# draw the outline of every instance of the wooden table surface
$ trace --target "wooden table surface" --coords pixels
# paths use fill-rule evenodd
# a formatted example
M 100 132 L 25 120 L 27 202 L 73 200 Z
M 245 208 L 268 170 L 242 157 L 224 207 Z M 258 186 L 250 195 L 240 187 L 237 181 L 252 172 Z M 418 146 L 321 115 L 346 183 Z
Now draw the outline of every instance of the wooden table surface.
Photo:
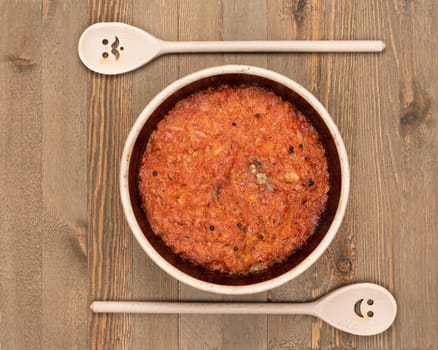
M 352 1 L 268 0 L 237 1 L 227 0 L 131 0 L 121 1 L 26 0 L 0 2 L 0 349 L 279 349 L 438 349 L 438 122 L 438 2 L 434 0 L 356 0 Z M 331 113 L 344 138 L 351 162 L 352 186 L 347 213 L 337 237 L 319 261 L 297 279 L 266 293 L 241 297 L 229 297 L 201 292 L 177 282 L 152 263 L 134 240 L 123 216 L 118 189 L 118 168 L 124 140 L 132 124 L 147 102 L 170 82 L 199 69 L 229 63 L 248 64 L 268 68 L 292 78 L 314 93 Z M 304 316 L 261 316 L 93 315 L 87 307 L 92 300 L 194 300 L 297 301 L 313 299 L 339 286 L 357 281 L 378 282 L 394 293 L 400 307 L 394 326 L 383 334 L 371 337 L 358 337 L 342 333 L 316 319 Z M 116 20 L 134 24 L 166 40 L 329 39 L 383 39 L 387 46 L 382 54 L 232 54 L 168 55 L 132 73 L 112 78 L 91 73 L 79 62 L 76 43 L 85 27 L 95 22 Z

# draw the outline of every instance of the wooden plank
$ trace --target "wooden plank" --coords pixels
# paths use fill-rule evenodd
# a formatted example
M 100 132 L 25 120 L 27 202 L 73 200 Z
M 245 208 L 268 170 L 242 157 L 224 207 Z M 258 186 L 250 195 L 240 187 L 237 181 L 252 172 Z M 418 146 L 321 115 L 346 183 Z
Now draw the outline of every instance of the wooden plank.
M 135 241 L 133 252 L 133 272 L 134 278 L 132 284 L 132 297 L 136 300 L 178 300 L 178 282 L 163 271 L 150 260 L 140 247 Z M 133 73 L 132 106 L 129 121 L 131 125 L 149 101 L 163 88 L 178 78 L 178 57 L 174 55 L 168 55 L 157 59 L 138 71 Z M 132 317 L 133 349 L 178 349 L 178 315 L 136 315 Z M 161 1 L 157 0 L 144 2 L 139 0 L 133 3 L 134 12 L 133 17 L 134 24 L 163 39 L 170 40 L 178 40 L 178 1 Z
M 0 349 L 41 349 L 43 332 L 41 287 L 42 277 L 41 255 L 42 251 L 41 230 L 42 200 L 41 175 L 41 68 L 41 5 L 35 1 L 1 2 L 0 7 L 0 166 L 0 246 L 1 256 L 0 279 Z
M 223 21 L 222 12 L 222 2 L 217 0 L 208 1 L 182 0 L 178 2 L 179 6 L 179 11 L 178 40 L 222 40 Z M 219 315 L 179 315 L 179 349 L 184 350 L 188 350 L 223 349 L 223 316 Z M 190 73 L 204 68 L 223 64 L 223 56 L 220 54 L 188 54 L 180 55 L 178 63 L 179 71 L 179 78 Z M 179 283 L 179 296 L 180 300 L 197 300 L 201 301 L 222 300 L 222 296 L 209 293 L 202 292 L 181 283 Z
M 355 161 L 362 158 L 353 152 L 358 151 L 352 131 L 355 127 L 356 117 L 354 107 L 357 100 L 353 87 L 358 78 L 355 70 L 356 54 L 329 54 L 322 55 L 318 73 L 312 77 L 312 86 L 318 86 L 318 97 L 326 107 L 336 123 L 344 140 L 350 160 L 350 168 L 355 170 Z M 321 260 L 329 269 L 324 276 L 327 284 L 322 288 L 313 293 L 313 298 L 338 287 L 353 282 L 356 271 L 356 250 L 355 245 L 357 232 L 355 219 L 361 215 L 357 210 L 357 206 L 349 202 L 343 223 L 335 239 L 324 256 Z M 321 39 L 356 39 L 353 15 L 354 4 L 350 2 L 332 2 L 329 10 L 322 5 L 315 7 L 314 20 L 318 22 L 318 18 L 324 17 L 318 35 L 315 31 L 313 37 Z M 312 339 L 311 344 L 313 348 L 323 348 L 327 347 L 353 349 L 357 347 L 357 337 L 346 333 L 341 332 L 326 324 L 313 320 L 312 325 Z M 350 199 L 357 200 L 366 192 L 366 185 L 358 183 L 353 176 L 357 175 L 352 170 L 351 189 Z
M 42 261 L 43 271 L 42 288 L 44 335 L 42 340 L 44 349 L 85 349 L 87 345 L 87 266 L 86 243 L 87 197 L 87 90 L 86 73 L 76 54 L 78 37 L 87 24 L 87 6 L 73 1 L 44 1 L 42 11 L 43 34 L 42 49 L 43 60 L 41 77 L 42 91 L 42 145 L 43 237 Z M 76 40 L 65 40 L 71 38 Z
M 130 125 L 128 121 L 131 112 L 132 84 L 131 74 L 116 76 L 104 76 L 89 72 L 88 77 L 88 94 L 89 98 L 88 125 L 88 235 L 89 258 L 88 262 L 89 284 L 89 300 L 123 300 L 131 298 L 132 272 L 132 237 L 125 221 L 119 197 L 118 182 L 118 169 L 125 137 Z M 93 349 L 126 349 L 130 347 L 132 340 L 131 317 L 125 314 L 116 315 L 94 314 L 89 311 L 88 317 L 89 347 Z M 109 2 L 101 0 L 95 0 L 89 3 L 89 18 L 92 23 L 100 21 L 120 21 L 130 23 L 132 18 L 132 4 L 130 0 L 124 1 L 120 0 Z
M 350 206 L 356 209 L 355 233 L 357 248 L 357 263 L 356 278 L 367 281 L 378 282 L 393 291 L 392 267 L 390 260 L 393 241 L 392 214 L 390 214 L 390 202 L 388 202 L 388 191 L 387 180 L 392 176 L 384 163 L 387 144 L 387 140 L 381 132 L 388 127 L 387 111 L 385 105 L 381 103 L 381 92 L 378 87 L 383 83 L 389 88 L 390 81 L 383 82 L 380 75 L 388 55 L 387 49 L 383 55 L 367 55 L 356 57 L 354 77 L 360 81 L 355 82 L 352 89 L 354 101 L 354 127 L 351 132 L 354 138 L 354 147 L 351 154 L 352 182 L 352 193 Z M 353 9 L 353 22 L 361 17 L 361 22 L 356 28 L 356 38 L 381 37 L 386 34 L 381 24 L 382 6 L 378 2 L 361 4 Z M 367 339 L 358 338 L 358 349 L 389 349 L 394 347 L 392 336 L 396 330 L 394 326 L 389 332 Z M 363 5 L 372 7 L 365 10 Z
M 388 46 L 383 57 L 362 57 L 357 60 L 357 71 L 363 82 L 355 88 L 359 93 L 357 114 L 360 121 L 358 137 L 364 159 L 356 166 L 360 182 L 368 184 L 367 193 L 358 204 L 363 214 L 363 221 L 359 222 L 358 257 L 362 257 L 358 266 L 358 278 L 369 279 L 382 283 L 395 293 L 399 306 L 399 313 L 393 328 L 380 336 L 368 339 L 359 339 L 359 344 L 365 348 L 430 349 L 436 347 L 437 341 L 438 277 L 434 267 L 438 265 L 436 231 L 438 224 L 437 213 L 437 126 L 433 121 L 436 116 L 437 82 L 438 74 L 436 70 L 438 47 L 435 32 L 438 16 L 436 1 L 411 2 L 397 1 L 388 2 L 368 1 L 361 4 L 355 11 L 355 17 L 362 19 L 356 30 L 362 35 L 382 35 Z
M 238 1 L 226 0 L 223 3 L 223 40 L 267 40 L 267 0 L 248 1 L 240 0 Z M 225 315 L 223 318 L 223 349 L 267 349 L 267 315 Z M 261 67 L 266 67 L 267 62 L 267 58 L 265 54 L 224 54 L 224 64 L 246 64 Z M 266 301 L 267 293 L 260 293 L 255 295 L 243 296 L 235 297 L 231 296 L 223 298 L 226 301 L 257 301 L 261 302 Z
M 399 113 L 390 126 L 398 126 L 397 140 L 402 150 L 398 157 L 400 184 L 394 191 L 398 196 L 395 202 L 403 202 L 402 207 L 392 206 L 394 221 L 393 237 L 394 251 L 398 259 L 394 263 L 394 290 L 399 292 L 398 299 L 400 304 L 405 306 L 399 315 L 396 345 L 406 348 L 433 349 L 438 343 L 438 273 L 435 268 L 438 264 L 438 240 L 437 236 L 438 228 L 438 127 L 437 120 L 438 106 L 438 39 L 436 33 L 438 22 L 438 5 L 435 0 L 423 1 L 418 7 L 409 4 L 409 14 L 412 18 L 411 30 L 412 39 L 407 43 L 401 30 L 404 23 L 399 23 L 399 41 L 400 48 L 397 55 L 404 51 L 407 56 L 409 51 L 412 58 L 407 57 L 398 73 L 409 72 L 403 80 Z M 399 231 L 406 232 L 400 241 L 396 238 Z M 408 45 L 412 43 L 412 52 Z M 392 16 L 394 22 L 398 19 Z M 395 220 L 399 217 L 405 220 Z

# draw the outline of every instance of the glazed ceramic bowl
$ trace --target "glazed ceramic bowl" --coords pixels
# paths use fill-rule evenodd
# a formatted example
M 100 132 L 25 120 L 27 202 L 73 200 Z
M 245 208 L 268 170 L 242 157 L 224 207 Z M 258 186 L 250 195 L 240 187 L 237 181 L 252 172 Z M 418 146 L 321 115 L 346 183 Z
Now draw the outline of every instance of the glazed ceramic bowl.
M 296 82 L 278 73 L 257 67 L 237 65 L 228 65 L 205 69 L 191 74 L 176 81 L 168 86 L 152 99 L 139 116 L 128 135 L 122 156 L 120 174 L 120 188 L 122 202 L 127 221 L 136 239 L 144 251 L 159 267 L 178 280 L 195 288 L 210 292 L 226 294 L 247 294 L 265 291 L 281 285 L 295 278 L 311 266 L 325 251 L 337 233 L 344 215 L 348 198 L 350 177 L 347 153 L 339 131 L 329 114 L 319 101 L 308 91 Z M 330 188 L 326 210 L 322 217 L 318 226 L 303 248 L 289 257 L 287 261 L 275 265 L 261 273 L 244 276 L 238 276 L 209 271 L 184 260 L 172 252 L 164 243 L 159 236 L 155 235 L 142 208 L 141 198 L 138 189 L 138 175 L 143 153 L 149 137 L 157 124 L 177 102 L 197 91 L 224 84 L 233 85 L 241 84 L 262 86 L 273 91 L 285 100 L 289 101 L 307 117 L 318 131 L 328 159 L 330 178 Z

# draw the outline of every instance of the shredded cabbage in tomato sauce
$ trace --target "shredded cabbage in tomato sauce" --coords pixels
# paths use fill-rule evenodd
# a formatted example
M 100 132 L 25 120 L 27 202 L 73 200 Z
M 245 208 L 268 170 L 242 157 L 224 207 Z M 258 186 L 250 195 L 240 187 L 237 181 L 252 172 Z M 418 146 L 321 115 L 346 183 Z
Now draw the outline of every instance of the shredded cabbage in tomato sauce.
M 303 246 L 314 231 L 326 206 L 329 187 L 329 172 L 324 148 L 320 143 L 318 133 L 304 115 L 273 92 L 260 87 L 242 85 L 236 87 L 224 85 L 196 93 L 178 102 L 159 123 L 149 139 L 143 157 L 139 175 L 139 187 L 145 212 L 153 230 L 175 253 L 195 264 L 210 270 L 233 274 L 245 274 L 258 272 L 284 260 Z

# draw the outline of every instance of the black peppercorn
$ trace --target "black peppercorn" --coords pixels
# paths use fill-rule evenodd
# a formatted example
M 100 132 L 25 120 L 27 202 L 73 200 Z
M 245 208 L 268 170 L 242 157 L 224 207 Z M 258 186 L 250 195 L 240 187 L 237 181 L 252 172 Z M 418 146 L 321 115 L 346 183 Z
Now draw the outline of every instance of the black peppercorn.
M 152 173 L 153 176 L 157 176 L 158 175 L 158 171 L 154 170 Z
M 294 148 L 291 144 L 288 149 L 288 152 L 292 154 L 294 152 Z
M 253 162 L 254 166 L 256 166 L 258 168 L 262 166 L 262 163 L 260 161 L 256 160 Z
M 211 231 L 212 231 L 216 228 L 212 225 L 209 227 Z
M 232 122 L 232 126 L 236 126 L 237 125 L 236 122 Z
M 236 246 L 235 245 L 233 249 L 235 250 L 233 251 L 238 251 L 239 248 Z
M 256 118 L 260 118 L 261 116 L 261 114 L 257 113 L 254 115 Z
M 315 183 L 313 179 L 309 179 L 306 184 L 308 187 L 309 185 L 309 187 L 314 185 Z

